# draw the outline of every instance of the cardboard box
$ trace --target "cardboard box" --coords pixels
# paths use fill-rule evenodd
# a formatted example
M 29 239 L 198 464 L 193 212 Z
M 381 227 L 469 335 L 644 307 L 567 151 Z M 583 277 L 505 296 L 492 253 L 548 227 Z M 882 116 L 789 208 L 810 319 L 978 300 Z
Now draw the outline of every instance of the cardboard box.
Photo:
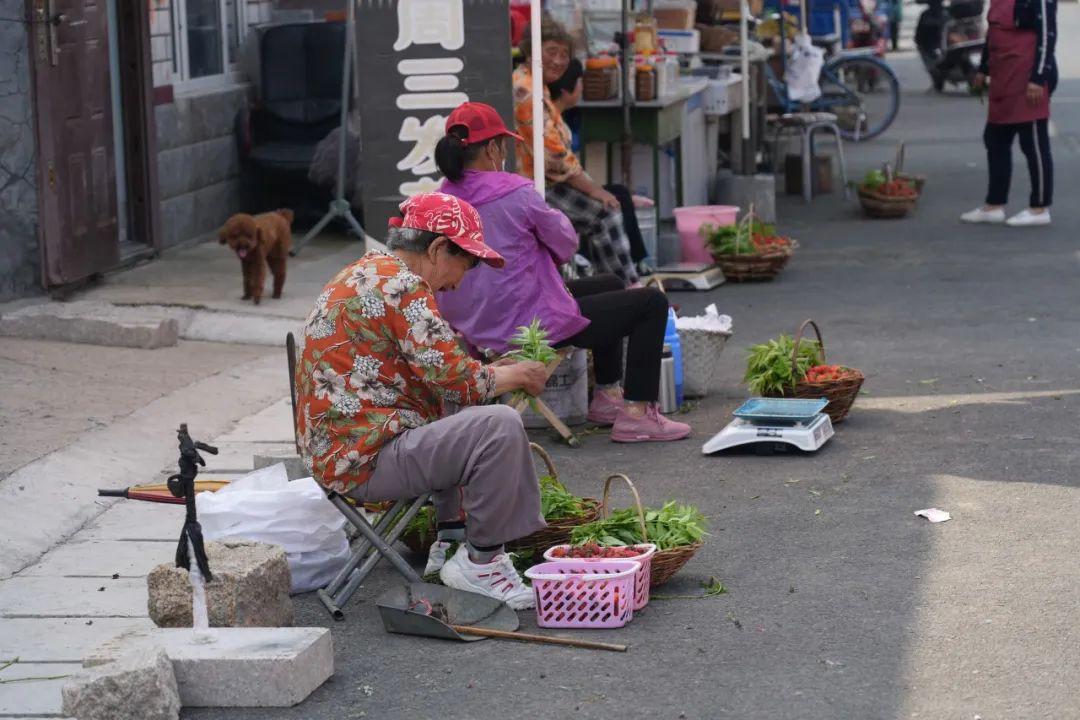
M 693 28 L 697 12 L 697 2 L 689 2 L 679 6 L 668 6 L 654 7 L 653 16 L 659 29 L 688 30 Z
M 702 52 L 709 52 L 716 53 L 720 52 L 729 45 L 737 45 L 739 41 L 738 30 L 727 25 L 704 25 L 700 24 L 695 27 L 700 33 L 700 44 Z
M 739 0 L 699 0 L 696 22 L 700 24 L 713 25 L 726 21 L 738 20 L 740 9 Z M 748 0 L 750 14 L 755 17 L 760 17 L 764 9 L 764 0 Z

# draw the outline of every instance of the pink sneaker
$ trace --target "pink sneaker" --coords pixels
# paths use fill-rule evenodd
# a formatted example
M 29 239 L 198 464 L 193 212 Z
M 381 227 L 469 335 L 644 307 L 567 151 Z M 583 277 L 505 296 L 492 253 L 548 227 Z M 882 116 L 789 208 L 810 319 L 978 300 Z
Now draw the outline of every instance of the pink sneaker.
M 602 390 L 596 390 L 592 401 L 588 409 L 587 420 L 602 426 L 609 426 L 614 425 L 620 412 L 624 407 L 624 402 L 621 398 L 617 399 L 612 398 L 608 393 Z
M 657 405 L 653 403 L 648 406 L 644 414 L 639 417 L 635 417 L 625 410 L 619 413 L 612 432 L 612 440 L 616 442 L 628 443 L 653 441 L 662 442 L 686 439 L 691 433 L 691 428 L 688 424 L 676 422 L 666 418 L 660 413 Z

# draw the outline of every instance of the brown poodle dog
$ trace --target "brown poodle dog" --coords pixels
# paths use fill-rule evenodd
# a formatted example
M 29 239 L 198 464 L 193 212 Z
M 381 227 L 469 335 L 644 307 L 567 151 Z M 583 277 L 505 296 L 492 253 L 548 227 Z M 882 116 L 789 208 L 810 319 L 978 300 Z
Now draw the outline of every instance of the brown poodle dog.
M 231 216 L 219 232 L 219 243 L 228 244 L 241 260 L 244 288 L 242 300 L 252 299 L 256 306 L 261 301 L 268 265 L 273 276 L 273 298 L 280 298 L 286 275 L 286 264 L 291 245 L 291 226 L 294 216 L 292 210 L 279 209 L 274 211 L 253 216 L 241 213 Z

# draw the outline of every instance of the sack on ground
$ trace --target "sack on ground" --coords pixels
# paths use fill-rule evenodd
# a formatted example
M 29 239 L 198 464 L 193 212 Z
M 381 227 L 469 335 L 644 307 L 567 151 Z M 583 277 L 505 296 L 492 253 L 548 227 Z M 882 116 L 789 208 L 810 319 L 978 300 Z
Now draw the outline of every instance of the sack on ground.
M 326 585 L 349 558 L 349 544 L 344 530 L 345 518 L 327 499 L 324 492 L 311 477 L 289 482 L 283 463 L 252 472 L 214 493 L 200 493 L 196 498 L 198 517 L 206 540 L 243 539 L 279 545 L 286 552 L 291 574 L 291 591 L 297 593 L 310 591 Z

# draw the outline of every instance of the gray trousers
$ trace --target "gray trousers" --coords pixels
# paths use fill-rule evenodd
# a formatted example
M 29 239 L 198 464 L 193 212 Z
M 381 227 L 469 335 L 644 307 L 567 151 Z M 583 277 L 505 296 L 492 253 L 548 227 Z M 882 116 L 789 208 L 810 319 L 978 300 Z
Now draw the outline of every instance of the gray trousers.
M 408 499 L 432 492 L 437 519 L 441 522 L 466 521 L 466 537 L 475 546 L 495 546 L 530 534 L 546 526 L 541 514 L 538 480 L 520 414 L 505 404 L 469 408 L 421 427 L 406 431 L 382 447 L 376 457 L 376 469 L 369 480 L 352 491 L 351 496 L 362 502 Z

